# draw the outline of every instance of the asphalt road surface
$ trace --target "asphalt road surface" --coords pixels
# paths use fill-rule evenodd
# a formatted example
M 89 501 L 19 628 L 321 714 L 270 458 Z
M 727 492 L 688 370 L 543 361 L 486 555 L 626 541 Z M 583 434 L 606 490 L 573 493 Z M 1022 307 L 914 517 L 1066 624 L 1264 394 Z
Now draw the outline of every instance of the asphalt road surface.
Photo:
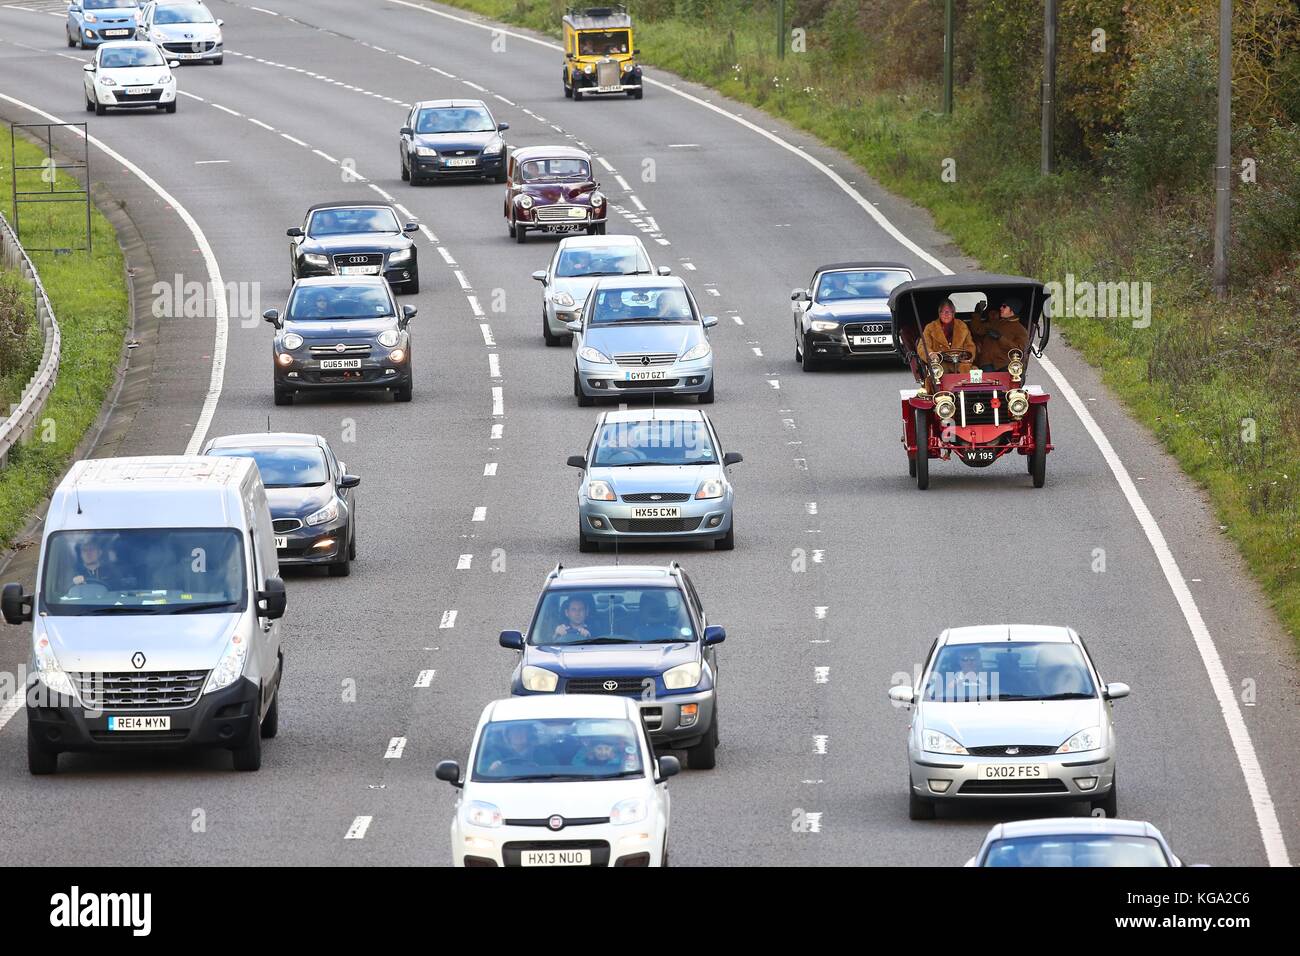
M 0 115 L 13 122 L 84 121 L 117 158 L 92 148 L 93 167 L 145 240 L 132 263 L 165 281 L 210 282 L 209 264 L 190 217 L 234 294 L 210 435 L 273 428 L 324 434 L 361 478 L 359 559 L 349 579 L 290 573 L 281 728 L 257 774 L 233 773 L 226 753 L 125 758 L 65 755 L 56 777 L 28 776 L 22 710 L 0 711 L 0 862 L 67 864 L 446 864 L 453 790 L 431 775 L 437 759 L 464 758 L 482 705 L 506 693 L 514 655 L 496 645 L 499 630 L 526 624 L 545 573 L 554 565 L 615 561 L 575 551 L 575 472 L 563 463 L 586 443 L 596 416 L 571 397 L 571 352 L 542 346 L 539 287 L 528 275 L 546 264 L 555 239 L 509 240 L 501 213 L 503 187 L 482 182 L 412 188 L 398 180 L 397 131 L 412 100 L 445 97 L 483 98 L 507 122 L 512 146 L 564 142 L 590 149 L 615 212 L 610 231 L 641 234 L 653 258 L 688 279 L 706 312 L 716 313 L 717 403 L 708 410 L 728 447 L 746 455 L 734 470 L 738 548 L 730 553 L 658 547 L 620 555 L 621 562 L 683 562 L 715 622 L 725 625 L 719 766 L 674 778 L 671 854 L 675 864 L 961 864 L 1006 809 L 949 811 L 930 823 L 906 819 L 906 713 L 885 697 L 896 674 L 910 675 L 944 626 L 1003 621 L 1071 624 L 1082 633 L 1104 677 L 1133 685 L 1117 709 L 1121 816 L 1155 822 L 1185 860 L 1220 865 L 1282 863 L 1297 844 L 1297 676 L 1293 651 L 1198 492 L 1059 340 L 1048 353 L 1114 452 L 1109 462 L 1065 392 L 1035 364 L 1030 376 L 1053 393 L 1048 487 L 1035 492 L 1016 455 L 982 471 L 936 462 L 930 491 L 916 491 L 901 448 L 898 391 L 912 381 L 897 365 L 805 375 L 794 362 L 788 295 L 823 261 L 878 258 L 905 262 L 919 275 L 968 266 L 918 211 L 884 193 L 846 159 L 764 115 L 653 70 L 644 101 L 563 99 L 558 51 L 458 12 L 394 0 L 266 0 L 267 9 L 212 0 L 226 32 L 226 64 L 178 69 L 179 113 L 86 117 L 79 52 L 65 48 L 61 3 L 22 1 L 0 5 Z M 393 197 L 423 223 L 414 343 L 415 399 L 313 397 L 287 409 L 272 406 L 269 329 L 256 314 L 283 303 L 289 284 L 286 230 L 317 200 Z M 131 419 L 98 454 L 182 453 L 202 430 L 220 321 L 208 316 L 165 318 L 144 338 L 153 372 L 132 391 Z M 0 627 L 0 667 L 14 672 L 26 658 L 26 629 Z M 1164 565 L 1131 502 L 1141 500 L 1170 548 Z M 1026 818 L 1058 811 L 1032 805 L 1013 811 Z

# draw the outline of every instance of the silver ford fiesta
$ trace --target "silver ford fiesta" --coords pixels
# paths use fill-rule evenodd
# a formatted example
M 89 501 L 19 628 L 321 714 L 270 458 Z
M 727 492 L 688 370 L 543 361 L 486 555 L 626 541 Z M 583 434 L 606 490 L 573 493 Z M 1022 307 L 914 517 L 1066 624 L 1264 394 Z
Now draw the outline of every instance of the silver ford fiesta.
M 601 415 L 586 454 L 569 457 L 568 464 L 584 471 L 578 490 L 579 546 L 582 552 L 596 551 L 601 541 L 650 542 L 697 540 L 712 542 L 716 550 L 734 549 L 733 492 L 725 468 L 744 459 L 738 452 L 723 452 L 712 424 L 702 411 L 691 409 L 608 411 Z
M 912 819 L 933 819 L 937 802 L 978 799 L 1058 800 L 1088 802 L 1094 813 L 1117 817 L 1116 746 L 1111 710 L 1112 701 L 1128 696 L 1130 688 L 1124 683 L 1103 684 L 1080 636 L 1071 628 L 1037 625 L 964 626 L 944 631 L 930 649 L 918 686 L 897 685 L 889 688 L 890 701 L 913 710 L 909 738 L 909 814 Z

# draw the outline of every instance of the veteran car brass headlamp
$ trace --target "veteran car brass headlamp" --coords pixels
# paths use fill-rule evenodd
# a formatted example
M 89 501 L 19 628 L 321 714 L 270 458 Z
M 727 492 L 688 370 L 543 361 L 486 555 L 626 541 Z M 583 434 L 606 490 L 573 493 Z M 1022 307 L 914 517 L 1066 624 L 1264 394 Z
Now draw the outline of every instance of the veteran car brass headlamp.
M 1023 378 L 1024 368 L 1023 353 L 1017 349 L 1011 349 L 1008 354 L 1008 364 L 1007 369 L 1013 381 L 1019 381 Z
M 1019 419 L 1023 417 L 1029 409 L 1030 404 L 1028 395 L 1023 389 L 1013 389 L 1006 393 L 1007 408 L 1009 412 L 1014 419 Z
M 950 392 L 939 392 L 933 398 L 935 412 L 939 419 L 945 423 L 950 422 L 955 418 L 957 408 L 956 397 Z

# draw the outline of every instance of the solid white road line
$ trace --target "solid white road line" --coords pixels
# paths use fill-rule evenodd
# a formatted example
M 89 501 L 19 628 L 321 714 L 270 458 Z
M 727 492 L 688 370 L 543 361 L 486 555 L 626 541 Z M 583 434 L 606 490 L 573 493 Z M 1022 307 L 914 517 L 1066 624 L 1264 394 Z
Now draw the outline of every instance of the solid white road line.
M 220 104 L 212 103 L 212 107 L 237 117 L 242 117 L 243 114 Z
M 287 140 L 303 147 L 309 147 L 309 144 L 287 133 L 282 132 L 280 135 Z
M 254 124 L 269 131 L 275 132 L 274 127 L 260 120 L 250 117 L 248 121 Z

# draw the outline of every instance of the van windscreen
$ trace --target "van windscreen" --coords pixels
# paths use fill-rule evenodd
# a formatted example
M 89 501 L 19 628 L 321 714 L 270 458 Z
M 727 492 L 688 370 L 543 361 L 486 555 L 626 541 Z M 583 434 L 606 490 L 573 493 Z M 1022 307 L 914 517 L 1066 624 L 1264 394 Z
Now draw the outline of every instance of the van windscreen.
M 197 529 L 125 529 L 55 532 L 47 541 L 42 574 L 41 611 L 53 615 L 215 613 L 241 612 L 247 599 L 245 566 L 241 535 L 235 529 L 201 528 Z

